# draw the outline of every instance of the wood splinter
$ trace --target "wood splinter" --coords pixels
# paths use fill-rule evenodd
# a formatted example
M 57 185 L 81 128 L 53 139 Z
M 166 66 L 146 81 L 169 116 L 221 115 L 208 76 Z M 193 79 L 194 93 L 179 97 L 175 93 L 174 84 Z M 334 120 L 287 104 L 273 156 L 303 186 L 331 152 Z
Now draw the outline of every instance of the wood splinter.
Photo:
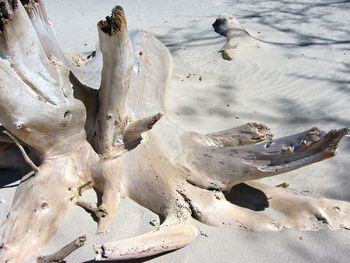
M 58 251 L 50 255 L 45 256 L 41 256 L 37 258 L 37 262 L 40 263 L 58 263 L 65 262 L 64 259 L 71 254 L 71 253 L 85 245 L 86 239 L 87 241 L 86 235 L 83 235 L 74 240 L 70 243 L 62 248 Z

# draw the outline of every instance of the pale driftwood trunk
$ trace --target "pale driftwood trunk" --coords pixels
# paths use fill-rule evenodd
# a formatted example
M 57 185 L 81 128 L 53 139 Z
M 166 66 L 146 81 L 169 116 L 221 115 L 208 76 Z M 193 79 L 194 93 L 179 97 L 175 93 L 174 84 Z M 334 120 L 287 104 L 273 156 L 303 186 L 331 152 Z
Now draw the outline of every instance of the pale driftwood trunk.
M 113 156 L 118 155 L 123 148 L 123 133 L 125 128 L 128 123 L 128 118 L 125 114 L 125 98 L 129 90 L 131 72 L 134 60 L 128 33 L 124 12 L 121 7 L 117 7 L 112 10 L 112 14 L 107 20 L 98 22 L 98 27 L 100 46 L 103 58 L 103 64 L 101 76 L 101 85 L 99 91 L 99 98 L 100 104 L 97 119 L 97 133 L 96 144 L 98 152 L 105 156 Z
M 24 9 L 21 2 L 1 0 L 0 83 L 0 120 L 10 138 L 0 135 L 0 153 L 12 164 L 7 168 L 14 168 L 22 157 L 17 149 L 23 146 L 34 151 L 34 155 L 39 157 L 38 167 L 30 165 L 33 169 L 21 182 L 17 190 L 9 215 L 1 227 L 0 262 L 22 262 L 34 255 L 40 247 L 47 243 L 59 226 L 66 211 L 77 204 L 95 215 L 98 220 L 98 233 L 105 232 L 117 211 L 119 200 L 127 197 L 165 218 L 157 230 L 126 240 L 96 245 L 97 260 L 112 260 L 144 257 L 180 248 L 192 242 L 198 233 L 194 219 L 212 225 L 262 231 L 279 230 L 287 228 L 306 229 L 320 229 L 320 223 L 332 229 L 349 228 L 350 203 L 338 201 L 297 196 L 276 188 L 250 181 L 283 173 L 334 156 L 337 145 L 346 133 L 346 129 L 336 130 L 325 133 L 316 128 L 294 135 L 275 140 L 267 127 L 261 124 L 249 123 L 235 128 L 204 135 L 180 129 L 167 118 L 164 105 L 165 93 L 170 81 L 172 66 L 172 59 L 166 47 L 151 34 L 141 31 L 128 35 L 123 8 L 119 7 L 114 8 L 111 16 L 98 23 L 100 48 L 83 69 L 78 70 L 70 64 L 57 44 L 41 1 L 23 1 Z M 271 208 L 286 217 L 274 217 L 274 213 L 259 213 L 233 204 L 226 200 L 225 194 L 234 186 L 246 181 L 273 197 L 270 202 Z M 82 192 L 90 187 L 103 196 L 100 205 L 88 203 L 80 199 Z M 230 28 L 232 39 L 240 28 Z

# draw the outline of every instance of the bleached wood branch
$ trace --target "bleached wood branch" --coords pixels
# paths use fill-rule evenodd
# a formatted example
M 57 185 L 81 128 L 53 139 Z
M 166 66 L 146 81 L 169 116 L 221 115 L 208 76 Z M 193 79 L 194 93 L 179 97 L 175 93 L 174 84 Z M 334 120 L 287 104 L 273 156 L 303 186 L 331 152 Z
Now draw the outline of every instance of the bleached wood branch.
M 325 133 L 316 128 L 313 128 L 304 132 L 294 135 L 281 138 L 263 143 L 236 147 L 220 147 L 214 146 L 210 143 L 205 144 L 201 141 L 193 143 L 191 140 L 194 136 L 185 136 L 183 140 L 184 155 L 177 162 L 193 172 L 187 175 L 187 180 L 206 189 L 215 189 L 227 191 L 234 185 L 245 181 L 258 179 L 287 172 L 334 156 L 338 143 L 347 133 L 348 129 L 335 130 Z
M 167 251 L 171 251 L 185 246 L 192 242 L 197 235 L 198 231 L 194 224 L 189 222 L 185 222 L 185 219 L 177 218 L 177 214 L 170 214 L 159 228 L 154 231 L 132 238 L 120 241 L 105 243 L 102 245 L 95 245 L 96 259 L 98 261 L 125 260 L 135 258 L 140 258 L 162 253 Z M 181 212 L 184 213 L 184 218 L 190 218 L 189 210 L 186 209 Z
M 69 256 L 71 253 L 80 248 L 84 245 L 87 239 L 85 235 L 79 237 L 56 252 L 52 254 L 45 256 L 41 256 L 37 258 L 37 262 L 40 263 L 58 263 L 63 262 L 65 258 Z

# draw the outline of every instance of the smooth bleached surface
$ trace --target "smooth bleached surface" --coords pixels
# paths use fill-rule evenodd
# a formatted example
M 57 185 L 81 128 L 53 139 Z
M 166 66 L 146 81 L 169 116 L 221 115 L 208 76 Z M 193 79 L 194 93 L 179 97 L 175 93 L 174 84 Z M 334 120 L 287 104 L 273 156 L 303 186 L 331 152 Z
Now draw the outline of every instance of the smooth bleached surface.
M 92 51 L 98 38 L 96 26 L 97 21 L 108 15 L 114 4 L 122 5 L 127 16 L 129 30 L 141 28 L 154 34 L 168 46 L 174 58 L 175 66 L 172 83 L 167 96 L 167 110 L 173 121 L 183 128 L 200 132 L 210 132 L 236 126 L 251 121 L 262 122 L 271 128 L 276 137 L 294 133 L 316 126 L 326 130 L 350 126 L 350 33 L 348 27 L 350 20 L 350 3 L 346 1 L 232 1 L 225 0 L 135 1 L 80 0 L 69 1 L 45 1 L 49 16 L 54 24 L 58 39 L 66 53 L 73 55 L 79 52 L 87 53 Z M 157 262 L 349 262 L 350 231 L 330 231 L 308 232 L 287 231 L 274 233 L 256 233 L 209 227 L 201 224 L 199 228 L 202 232 L 194 243 L 180 250 L 151 260 Z M 96 224 L 85 211 L 77 207 L 71 210 L 66 216 L 66 220 L 55 236 L 41 253 L 45 254 L 53 252 L 82 234 L 87 234 L 88 240 L 86 245 L 68 258 L 67 262 L 89 262 L 94 256 L 92 245 L 103 240 L 117 240 L 143 233 L 155 228 L 148 222 L 158 217 L 129 200 L 122 202 L 110 232 L 103 236 L 95 236 Z M 344 138 L 337 157 L 281 176 L 263 180 L 274 185 L 287 182 L 291 190 L 304 194 L 350 201 L 350 182 L 349 177 L 350 143 L 349 138 Z M 235 15 L 252 37 L 238 46 L 232 61 L 223 60 L 218 52 L 225 43 L 225 38 L 215 33 L 211 25 L 219 15 Z M 10 207 L 15 188 L 0 188 L 0 221 L 4 219 Z M 3 177 L 0 182 L 2 186 L 14 181 Z

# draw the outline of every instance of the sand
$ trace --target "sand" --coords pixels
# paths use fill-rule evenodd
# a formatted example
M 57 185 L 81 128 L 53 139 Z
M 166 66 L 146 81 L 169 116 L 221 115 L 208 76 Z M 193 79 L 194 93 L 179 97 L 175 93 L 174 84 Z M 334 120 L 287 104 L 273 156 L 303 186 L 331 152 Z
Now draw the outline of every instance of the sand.
M 96 22 L 107 15 L 115 4 L 122 5 L 127 14 L 129 30 L 141 28 L 154 34 L 168 46 L 174 58 L 175 66 L 171 86 L 167 95 L 167 113 L 180 127 L 200 132 L 207 132 L 224 129 L 252 121 L 262 122 L 271 128 L 276 137 L 294 133 L 316 126 L 326 130 L 350 126 L 350 33 L 348 27 L 350 20 L 350 1 L 263 1 L 195 0 L 163 1 L 159 0 L 137 1 L 79 0 L 72 1 L 47 0 L 46 5 L 49 16 L 54 24 L 58 39 L 65 52 L 71 56 L 80 53 L 87 54 L 93 50 L 97 41 Z M 198 223 L 202 234 L 188 247 L 148 260 L 156 262 L 348 262 L 350 255 L 350 231 L 326 231 L 310 232 L 288 231 L 273 233 L 257 233 L 210 227 Z M 41 254 L 51 253 L 83 233 L 88 235 L 87 245 L 69 257 L 67 262 L 91 262 L 94 256 L 92 245 L 103 240 L 117 240 L 147 232 L 155 228 L 148 221 L 158 218 L 155 214 L 126 199 L 121 205 L 117 216 L 108 235 L 95 236 L 96 224 L 81 208 L 73 208 L 67 215 L 65 221 L 49 244 L 42 250 Z M 274 185 L 287 182 L 293 190 L 309 195 L 350 201 L 349 161 L 350 157 L 350 141 L 348 136 L 343 141 L 335 158 L 287 174 L 263 180 Z M 219 15 L 234 15 L 251 35 L 251 39 L 240 44 L 232 61 L 223 60 L 218 52 L 225 43 L 225 38 L 214 32 L 211 25 Z M 0 221 L 4 219 L 10 207 L 15 188 L 0 188 Z M 14 183 L 15 179 L 2 179 L 1 185 Z M 92 200 L 92 193 L 87 193 Z

